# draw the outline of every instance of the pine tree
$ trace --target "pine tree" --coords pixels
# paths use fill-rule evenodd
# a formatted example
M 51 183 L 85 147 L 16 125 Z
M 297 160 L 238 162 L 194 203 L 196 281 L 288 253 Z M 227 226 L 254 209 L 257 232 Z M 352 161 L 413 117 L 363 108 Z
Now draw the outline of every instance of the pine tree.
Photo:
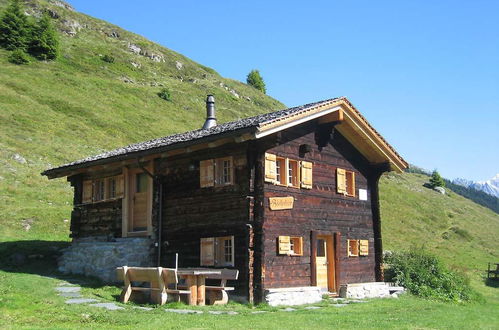
M 247 76 L 247 84 L 250 85 L 264 93 L 266 93 L 266 87 L 262 77 L 261 76 L 258 70 L 251 70 L 251 71 Z
M 430 179 L 430 185 L 432 188 L 439 187 L 445 187 L 445 183 L 443 179 L 440 175 L 437 170 L 434 170 Z
M 0 47 L 10 50 L 14 50 L 18 49 L 25 50 L 28 46 L 31 28 L 27 18 L 23 11 L 19 0 L 12 0 L 0 18 Z
M 42 17 L 33 28 L 31 39 L 28 50 L 30 54 L 40 60 L 52 60 L 56 58 L 58 53 L 59 40 L 58 40 L 56 32 L 52 24 L 50 17 L 46 13 Z

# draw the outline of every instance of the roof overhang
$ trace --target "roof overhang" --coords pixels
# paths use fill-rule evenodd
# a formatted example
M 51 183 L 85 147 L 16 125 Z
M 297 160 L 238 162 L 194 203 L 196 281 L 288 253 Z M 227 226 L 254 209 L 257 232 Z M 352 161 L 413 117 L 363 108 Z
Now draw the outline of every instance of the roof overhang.
M 312 120 L 318 120 L 319 123 L 324 124 L 330 122 L 336 122 L 335 128 L 372 164 L 390 164 L 390 170 L 401 172 L 409 165 L 368 122 L 352 104 L 345 98 L 339 98 L 297 114 L 293 116 L 286 117 L 281 120 L 277 120 L 267 124 L 263 124 L 259 126 L 254 138 L 258 139 L 266 136 Z

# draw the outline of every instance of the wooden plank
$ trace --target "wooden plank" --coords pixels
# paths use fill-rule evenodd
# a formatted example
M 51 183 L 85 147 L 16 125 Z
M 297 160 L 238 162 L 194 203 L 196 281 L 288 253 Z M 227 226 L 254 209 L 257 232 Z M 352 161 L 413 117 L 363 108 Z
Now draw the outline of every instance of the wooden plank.
M 188 289 L 190 293 L 188 301 L 189 305 L 196 305 L 198 300 L 197 280 L 197 276 L 195 275 L 186 275 L 186 281 Z

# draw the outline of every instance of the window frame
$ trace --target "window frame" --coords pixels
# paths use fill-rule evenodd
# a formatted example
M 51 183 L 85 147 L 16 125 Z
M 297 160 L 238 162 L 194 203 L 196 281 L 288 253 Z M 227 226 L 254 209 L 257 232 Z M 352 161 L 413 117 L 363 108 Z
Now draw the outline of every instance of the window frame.
M 347 251 L 348 257 L 359 257 L 360 253 L 360 244 L 358 239 L 348 239 L 347 242 Z
M 82 181 L 82 188 L 81 205 L 85 205 L 104 202 L 120 199 L 124 198 L 125 195 L 124 190 L 124 178 L 122 174 L 112 176 L 93 179 L 85 180 Z M 114 182 L 114 195 L 111 194 L 111 182 Z M 121 190 L 118 188 L 121 184 Z M 87 189 L 90 185 L 91 189 Z
M 337 171 L 336 177 L 337 193 L 343 194 L 345 196 L 356 197 L 355 171 L 348 170 L 341 168 L 337 168 L 336 173 Z
M 235 240 L 233 235 L 229 236 L 206 237 L 200 238 L 200 265 L 203 266 L 226 267 L 234 267 L 235 263 Z M 203 245 L 211 245 L 211 251 L 203 250 Z M 228 247 L 230 248 L 230 261 L 227 261 L 227 256 L 226 252 Z M 229 241 L 229 245 L 227 247 L 226 242 Z M 202 254 L 205 252 L 210 252 L 207 254 Z M 211 258 L 207 260 L 208 257 Z
M 303 256 L 303 236 L 286 236 L 282 235 L 277 237 L 277 255 L 298 256 Z
M 287 171 L 286 175 L 287 179 L 287 186 L 290 187 L 296 188 L 300 188 L 300 162 L 297 160 L 287 158 L 286 160 L 287 166 L 286 165 Z
M 235 166 L 233 156 L 229 156 L 225 157 L 222 157 L 210 159 L 200 160 L 199 167 L 199 176 L 200 188 L 217 187 L 229 186 L 235 184 Z M 225 166 L 228 161 L 229 167 Z M 204 170 L 207 173 L 203 173 Z M 228 175 L 228 181 L 226 177 L 227 177 Z

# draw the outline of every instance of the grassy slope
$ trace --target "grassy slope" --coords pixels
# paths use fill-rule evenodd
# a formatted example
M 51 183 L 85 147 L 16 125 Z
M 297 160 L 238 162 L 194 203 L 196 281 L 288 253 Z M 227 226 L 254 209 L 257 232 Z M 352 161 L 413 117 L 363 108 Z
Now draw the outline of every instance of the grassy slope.
M 69 216 L 71 191 L 65 180 L 49 181 L 38 174 L 46 168 L 131 143 L 198 128 L 203 125 L 205 113 L 204 99 L 209 92 L 216 96 L 218 120 L 223 122 L 283 108 L 283 104 L 242 83 L 219 76 L 214 70 L 205 67 L 179 54 L 105 22 L 39 1 L 30 4 L 45 4 L 62 16 L 54 22 L 64 30 L 63 20 L 76 21 L 84 27 L 73 37 L 61 35 L 61 56 L 57 61 L 48 63 L 35 61 L 27 66 L 17 66 L 7 62 L 7 51 L 0 50 L 0 218 L 3 227 L 0 239 L 32 237 L 66 239 L 67 225 L 63 220 Z M 164 62 L 157 63 L 145 56 L 134 54 L 128 48 L 129 43 L 137 45 L 149 53 L 162 54 Z M 162 85 L 170 89 L 173 99 L 171 103 L 156 96 Z M 34 219 L 32 229 L 27 233 L 20 231 L 22 219 Z M 116 60 L 111 64 L 101 60 L 103 54 L 112 55 Z M 12 159 L 16 153 L 28 160 L 25 165 Z M 119 32 L 119 39 L 106 36 L 111 32 Z M 29 5 L 28 12 L 40 11 Z M 0 0 L 0 10 L 5 4 L 6 0 Z M 229 90 L 234 90 L 240 97 L 234 96 Z M 132 62 L 140 64 L 140 69 L 133 66 Z M 177 69 L 177 62 L 182 63 L 182 69 Z M 124 77 L 133 83 L 123 83 Z
M 499 262 L 499 215 L 488 209 L 450 191 L 447 195 L 443 195 L 422 186 L 429 181 L 429 177 L 421 174 L 398 174 L 390 173 L 385 175 L 380 182 L 381 209 L 384 250 L 399 250 L 414 247 L 418 248 L 423 247 L 441 257 L 447 265 L 468 273 L 472 280 L 474 287 L 495 301 L 499 303 L 499 296 L 497 289 L 491 290 L 483 285 L 483 276 L 488 262 Z
M 346 309 L 330 308 L 318 312 L 303 310 L 295 314 L 281 313 L 251 316 L 246 306 L 233 307 L 245 314 L 235 318 L 207 315 L 195 319 L 190 316 L 167 315 L 160 309 L 147 313 L 130 309 L 114 314 L 82 306 L 69 306 L 51 290 L 59 280 L 39 275 L 54 275 L 53 247 L 68 239 L 69 223 L 64 221 L 70 217 L 72 190 L 64 180 L 47 181 L 38 174 L 48 167 L 126 144 L 199 127 L 203 121 L 205 94 L 214 93 L 217 99 L 218 113 L 221 122 L 284 107 L 280 103 L 243 84 L 222 78 L 212 70 L 193 62 L 182 56 L 104 22 L 53 6 L 58 13 L 88 26 L 72 38 L 62 37 L 62 55 L 60 59 L 51 63 L 35 62 L 22 68 L 6 62 L 7 51 L 0 51 L 0 258 L 15 251 L 45 254 L 45 258 L 17 268 L 0 266 L 0 326 L 55 326 L 60 327 L 101 326 L 168 325 L 180 327 L 222 327 L 246 328 L 249 323 L 258 328 L 283 328 L 372 327 L 406 328 L 465 327 L 486 327 L 499 323 L 496 311 L 499 306 L 498 289 L 485 286 L 481 278 L 486 262 L 498 260 L 499 216 L 455 194 L 443 196 L 421 186 L 428 178 L 413 174 L 388 174 L 380 183 L 384 244 L 385 248 L 391 250 L 423 245 L 442 256 L 446 263 L 467 271 L 472 276 L 473 284 L 486 298 L 489 303 L 462 306 L 423 301 L 408 297 L 399 301 L 387 300 L 353 306 Z M 128 41 L 163 54 L 166 62 L 158 63 L 127 51 Z M 91 284 L 84 290 L 90 295 L 111 299 L 120 291 L 113 287 L 94 288 Z M 161 88 L 150 84 L 164 84 L 173 92 L 173 102 L 165 102 L 154 95 Z M 114 64 L 104 63 L 98 54 L 111 54 L 117 59 Z M 110 38 L 100 31 L 119 31 L 120 39 Z M 219 83 L 251 99 L 236 98 Z M 13 159 L 16 153 L 28 160 L 25 165 Z M 23 230 L 22 222 L 32 221 L 30 231 Z M 185 64 L 181 70 L 176 69 L 175 60 Z M 131 61 L 143 64 L 140 69 L 133 68 Z M 124 83 L 121 79 L 126 76 L 136 83 Z M 21 240 L 41 240 L 27 244 Z M 0 0 L 0 8 L 6 1 Z

